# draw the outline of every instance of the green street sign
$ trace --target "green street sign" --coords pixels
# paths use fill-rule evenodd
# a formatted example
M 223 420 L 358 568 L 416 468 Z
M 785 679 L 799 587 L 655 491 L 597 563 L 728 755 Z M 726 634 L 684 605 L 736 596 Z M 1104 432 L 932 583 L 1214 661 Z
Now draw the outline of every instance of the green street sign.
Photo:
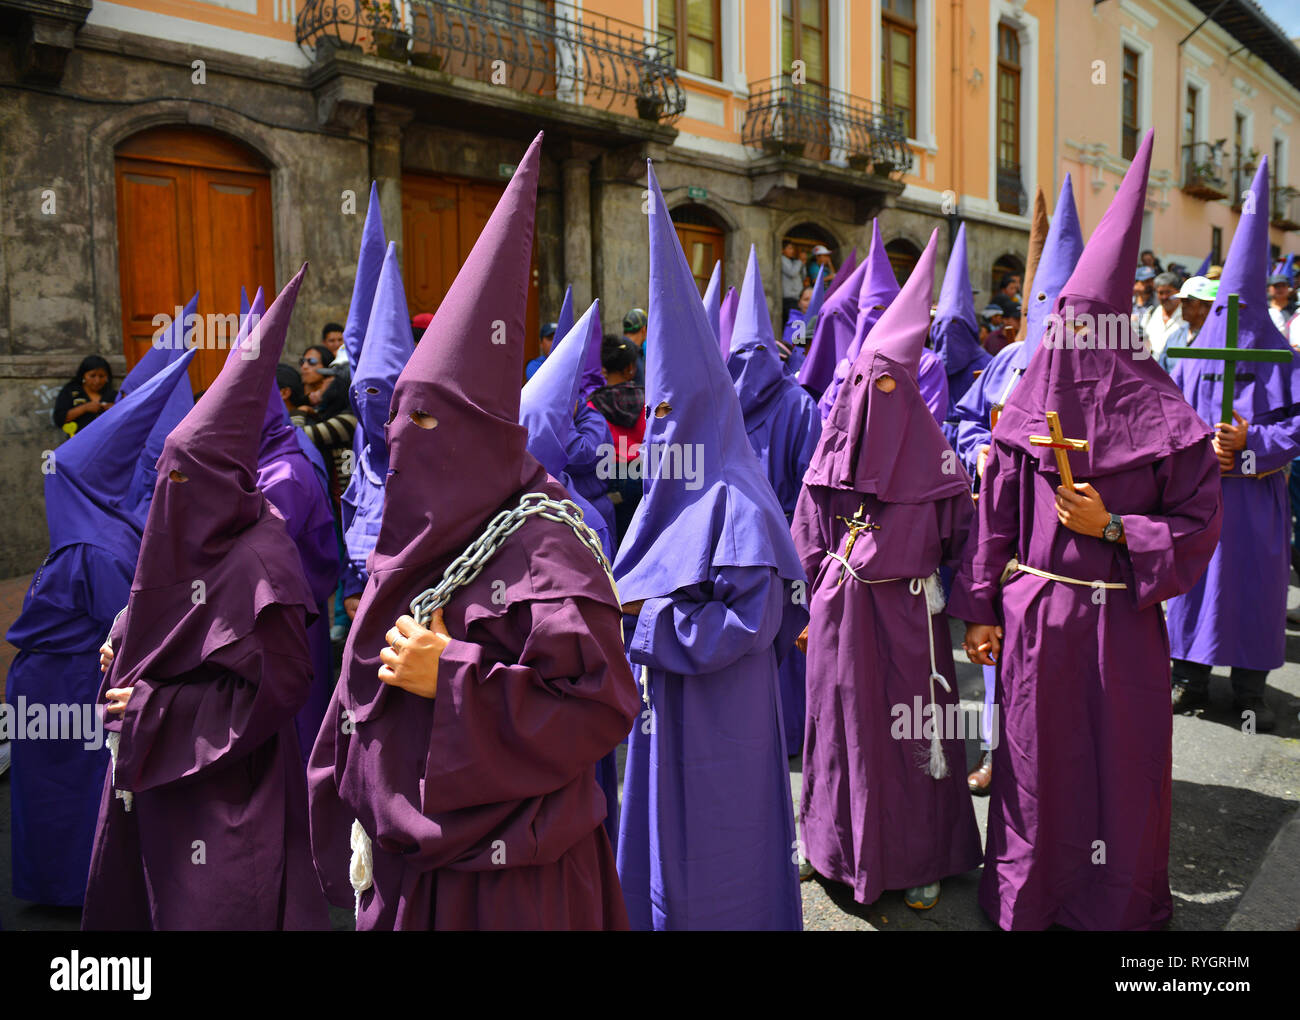
M 707 189 L 694 186 L 690 186 L 688 189 L 688 197 L 697 200 L 702 200 L 708 198 L 708 193 Z
M 511 178 L 517 168 L 517 164 L 503 162 L 498 164 L 498 173 L 501 178 Z

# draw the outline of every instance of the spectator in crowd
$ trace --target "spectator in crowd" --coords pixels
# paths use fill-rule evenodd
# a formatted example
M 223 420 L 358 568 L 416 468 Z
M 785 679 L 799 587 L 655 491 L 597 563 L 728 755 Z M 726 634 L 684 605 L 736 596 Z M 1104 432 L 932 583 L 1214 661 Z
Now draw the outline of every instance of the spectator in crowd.
M 601 350 L 601 362 L 606 385 L 592 393 L 588 405 L 599 411 L 609 425 L 613 445 L 614 463 L 617 467 L 616 476 L 609 479 L 611 501 L 614 505 L 617 541 L 621 542 L 641 497 L 642 485 L 639 470 L 630 467 L 639 457 L 639 448 L 644 439 L 646 425 L 644 384 L 636 381 L 639 359 L 637 346 L 628 338 L 610 334 L 604 337 Z
M 811 251 L 805 274 L 805 282 L 811 285 L 814 281 L 819 269 L 823 269 L 823 286 L 828 288 L 835 275 L 836 269 L 832 262 L 830 249 L 823 245 L 818 244 Z
M 1162 353 L 1169 339 L 1178 333 L 1183 321 L 1180 306 L 1178 280 L 1172 272 L 1162 272 L 1154 278 L 1154 290 L 1157 303 L 1150 308 L 1140 324 L 1141 331 L 1148 340 L 1153 354 L 1158 358 Z
M 643 388 L 645 384 L 645 352 L 644 348 L 648 322 L 648 316 L 644 309 L 638 308 L 633 308 L 624 316 L 622 327 L 624 338 L 632 344 L 635 349 L 637 361 L 635 377 L 635 384 Z
M 1133 311 L 1135 327 L 1138 321 L 1138 316 L 1146 314 L 1155 305 L 1154 286 L 1155 271 L 1148 266 L 1141 266 L 1136 270 L 1133 291 Z
M 89 355 L 83 359 L 72 379 L 64 385 L 57 397 L 52 415 L 53 424 L 70 436 L 94 420 L 115 403 L 117 394 L 113 384 L 112 371 L 106 359 L 96 355 Z
M 1159 261 L 1152 250 L 1148 249 L 1142 251 L 1139 258 L 1139 265 L 1152 269 L 1153 273 L 1157 275 L 1164 271 Z
M 1194 276 L 1185 281 L 1178 293 L 1179 309 L 1183 322 L 1177 329 L 1166 338 L 1165 345 L 1158 357 L 1158 363 L 1168 371 L 1169 366 L 1168 349 L 1172 347 L 1188 346 L 1198 334 L 1208 315 L 1218 292 L 1218 281 L 1199 276 Z
M 985 312 L 996 307 L 999 314 L 992 317 L 990 331 L 985 341 L 986 350 L 991 354 L 996 354 L 1015 339 L 1019 330 L 1021 314 L 1020 305 L 1015 299 L 1000 293 Z
M 338 501 L 351 475 L 352 440 L 356 427 L 356 418 L 351 406 L 346 383 L 340 383 L 335 370 L 327 366 L 326 360 L 330 353 L 325 345 L 314 345 L 306 350 L 300 360 L 300 377 L 307 400 L 297 408 L 305 420 L 304 431 L 321 452 L 330 470 L 332 496 L 337 517 L 339 510 Z
M 988 350 L 991 345 L 996 346 L 998 340 L 996 334 L 1001 333 L 1003 312 L 1001 305 L 994 303 L 990 303 L 982 311 L 979 317 L 980 321 L 980 342 Z
M 806 290 L 806 270 L 803 262 L 798 256 L 797 249 L 793 241 L 787 239 L 783 243 L 781 254 L 782 305 L 781 316 L 782 323 L 788 320 L 790 311 L 799 303 L 802 292 Z
M 1019 295 L 1021 288 L 1021 277 L 1014 273 L 1003 274 L 998 283 L 998 287 L 993 297 L 993 301 L 997 302 L 999 298 L 1004 298 L 1019 305 Z
M 1276 274 L 1268 278 L 1269 306 L 1269 314 L 1272 321 L 1279 331 L 1289 336 L 1289 327 L 1296 313 L 1296 303 L 1288 276 Z
M 558 323 L 553 321 L 545 323 L 541 328 L 540 333 L 539 355 L 526 363 L 525 370 L 525 381 L 530 380 L 549 355 L 553 345 Z
M 412 329 L 414 342 L 418 345 L 433 318 L 432 313 L 422 313 L 412 317 Z
M 343 342 L 344 327 L 340 324 L 335 322 L 328 322 L 322 328 L 321 343 L 332 353 L 333 357 L 327 364 L 332 366 L 348 364 L 347 352 Z
M 300 428 L 306 424 L 306 419 L 300 409 L 306 402 L 306 398 L 300 373 L 290 365 L 281 363 L 276 366 L 276 380 L 279 391 L 290 417 L 291 424 Z

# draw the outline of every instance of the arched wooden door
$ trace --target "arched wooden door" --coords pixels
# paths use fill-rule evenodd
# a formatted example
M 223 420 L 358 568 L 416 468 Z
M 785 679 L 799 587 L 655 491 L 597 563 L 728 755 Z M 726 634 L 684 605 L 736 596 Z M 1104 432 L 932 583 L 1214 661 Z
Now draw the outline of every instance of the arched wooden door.
M 117 223 L 124 352 L 129 367 L 148 349 L 157 327 L 153 318 L 160 314 L 174 315 L 196 290 L 200 294 L 198 311 L 201 316 L 238 314 L 241 285 L 251 293 L 263 286 L 269 303 L 275 295 L 275 281 L 269 168 L 257 153 L 228 137 L 201 129 L 168 126 L 150 129 L 126 139 L 116 150 Z M 227 352 L 215 345 L 223 336 L 227 344 L 235 338 L 228 325 L 205 331 L 205 342 L 189 371 L 195 390 L 205 389 L 219 373 Z

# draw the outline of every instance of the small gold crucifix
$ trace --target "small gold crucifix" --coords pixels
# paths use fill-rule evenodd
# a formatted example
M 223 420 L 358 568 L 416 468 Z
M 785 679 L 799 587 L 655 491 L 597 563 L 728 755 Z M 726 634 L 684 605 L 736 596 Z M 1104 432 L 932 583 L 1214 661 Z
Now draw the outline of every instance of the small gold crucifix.
M 843 564 L 837 585 L 842 582 L 848 570 L 847 563 L 858 536 L 861 531 L 879 530 L 880 525 L 868 522 L 865 518 L 865 500 L 863 500 L 852 519 L 837 514 L 836 519 L 844 522 L 848 529 L 848 535 L 842 556 Z
M 1068 439 L 1063 436 L 1060 425 L 1058 413 L 1050 410 L 1046 415 L 1050 436 L 1030 435 L 1029 440 L 1032 445 L 1050 448 L 1054 450 L 1062 485 L 1070 492 L 1074 492 L 1074 482 L 1068 459 L 1068 451 L 1086 451 L 1089 447 L 1088 441 L 1080 439 Z

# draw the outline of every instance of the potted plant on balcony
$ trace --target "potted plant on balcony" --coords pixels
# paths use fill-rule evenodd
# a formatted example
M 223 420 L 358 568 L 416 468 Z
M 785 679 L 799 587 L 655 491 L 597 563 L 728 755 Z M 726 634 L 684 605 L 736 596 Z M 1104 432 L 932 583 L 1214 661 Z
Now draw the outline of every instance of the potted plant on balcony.
M 408 58 L 408 47 L 411 37 L 404 27 L 401 15 L 394 0 L 358 0 L 358 10 L 372 26 L 375 56 L 405 64 Z

